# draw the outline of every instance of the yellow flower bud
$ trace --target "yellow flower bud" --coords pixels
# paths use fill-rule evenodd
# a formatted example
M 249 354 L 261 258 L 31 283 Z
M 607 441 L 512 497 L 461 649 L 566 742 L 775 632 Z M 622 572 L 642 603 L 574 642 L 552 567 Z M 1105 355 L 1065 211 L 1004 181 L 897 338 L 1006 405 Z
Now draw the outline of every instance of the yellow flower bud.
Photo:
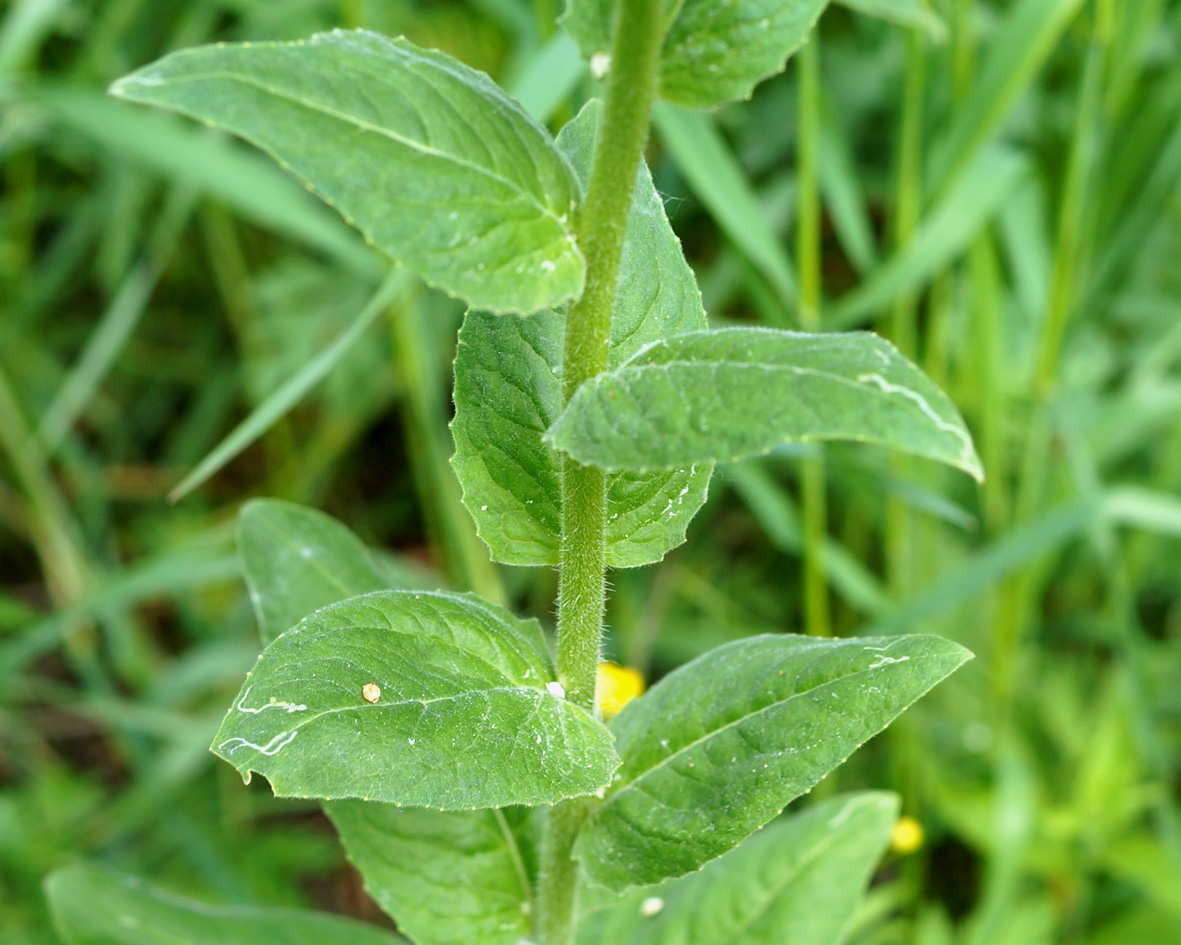
M 913 817 L 904 815 L 897 820 L 892 833 L 891 847 L 894 852 L 900 855 L 905 855 L 915 852 L 922 846 L 924 839 L 924 831 L 920 822 Z

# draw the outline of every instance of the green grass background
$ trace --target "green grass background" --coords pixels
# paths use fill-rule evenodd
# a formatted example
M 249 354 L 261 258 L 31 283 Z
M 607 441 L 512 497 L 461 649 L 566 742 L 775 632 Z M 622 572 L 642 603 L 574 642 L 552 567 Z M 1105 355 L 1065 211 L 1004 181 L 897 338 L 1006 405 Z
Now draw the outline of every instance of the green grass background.
M 965 476 L 865 448 L 794 449 L 720 471 L 686 545 L 657 566 L 612 574 L 609 651 L 653 678 L 722 641 L 761 631 L 800 631 L 808 618 L 841 634 L 936 631 L 967 645 L 979 656 L 817 789 L 894 788 L 926 832 L 920 850 L 887 858 L 852 937 L 856 945 L 1181 943 L 1181 3 L 1169 0 L 852 0 L 824 14 L 816 43 L 747 101 L 707 115 L 660 108 L 648 158 L 715 322 L 870 327 L 889 336 L 950 391 L 972 427 L 989 475 L 981 489 Z M 78 859 L 100 860 L 210 902 L 311 905 L 379 920 L 314 805 L 275 800 L 207 754 L 209 738 L 259 646 L 232 543 L 235 509 L 250 496 L 277 496 L 324 508 L 391 553 L 417 581 L 478 589 L 550 620 L 556 579 L 550 571 L 493 568 L 475 537 L 447 467 L 450 367 L 460 308 L 404 279 L 372 310 L 384 266 L 330 213 L 249 147 L 192 124 L 105 98 L 108 82 L 174 48 L 215 40 L 294 38 L 342 24 L 404 34 L 488 71 L 556 130 L 596 88 L 554 23 L 559 0 L 7 0 L 0 10 L 0 935 L 5 945 L 56 943 L 40 891 L 46 873 Z M 165 496 L 197 467 L 201 480 L 173 505 Z M 825 566 L 805 581 L 804 548 Z M 199 466 L 238 427 L 239 438 Z

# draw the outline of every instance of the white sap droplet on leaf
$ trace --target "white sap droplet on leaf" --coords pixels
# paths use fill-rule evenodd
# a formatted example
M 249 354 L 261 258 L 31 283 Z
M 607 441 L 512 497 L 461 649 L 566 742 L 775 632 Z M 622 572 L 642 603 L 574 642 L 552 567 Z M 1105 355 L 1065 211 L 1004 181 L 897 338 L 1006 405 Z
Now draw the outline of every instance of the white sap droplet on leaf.
M 611 55 L 603 50 L 592 55 L 589 62 L 590 71 L 593 77 L 597 80 L 603 79 L 607 74 L 610 69 L 611 63 Z
M 547 691 L 559 698 L 565 698 L 565 690 L 561 683 L 556 681 L 550 681 L 546 687 Z
M 641 904 L 639 909 L 640 913 L 643 917 L 653 917 L 662 911 L 666 903 L 662 897 L 647 897 Z
M 546 260 L 541 263 L 541 267 L 542 271 L 547 272 L 553 272 L 556 268 L 556 264 L 552 261 Z

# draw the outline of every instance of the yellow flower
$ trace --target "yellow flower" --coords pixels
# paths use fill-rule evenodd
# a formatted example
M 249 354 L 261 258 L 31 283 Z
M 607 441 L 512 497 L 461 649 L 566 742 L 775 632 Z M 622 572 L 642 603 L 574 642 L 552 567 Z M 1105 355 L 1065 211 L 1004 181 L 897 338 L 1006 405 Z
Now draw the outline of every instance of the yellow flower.
M 608 661 L 600 662 L 598 669 L 596 697 L 604 718 L 609 719 L 618 714 L 629 701 L 643 693 L 645 685 L 642 675 L 634 669 Z
M 899 818 L 894 827 L 891 840 L 891 847 L 894 852 L 900 855 L 905 855 L 916 852 L 922 846 L 924 839 L 924 831 L 920 822 L 913 817 L 904 815 Z

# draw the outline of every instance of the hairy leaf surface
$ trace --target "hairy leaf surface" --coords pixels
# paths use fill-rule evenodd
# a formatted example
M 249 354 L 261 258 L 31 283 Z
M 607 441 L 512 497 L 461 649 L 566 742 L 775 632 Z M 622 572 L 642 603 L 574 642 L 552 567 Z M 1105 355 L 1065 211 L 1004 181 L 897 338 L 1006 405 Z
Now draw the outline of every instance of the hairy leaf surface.
M 456 363 L 454 436 L 457 448 L 452 462 L 464 490 L 464 500 L 495 560 L 514 565 L 556 565 L 560 540 L 559 457 L 541 438 L 562 410 L 561 371 L 565 315 L 546 309 L 525 319 L 506 319 L 469 311 L 461 331 Z M 707 325 L 699 293 L 645 165 L 641 167 L 626 232 L 611 337 L 610 366 L 619 366 L 647 343 Z M 705 498 L 713 463 L 707 462 L 664 471 L 614 474 L 608 482 L 608 563 L 616 568 L 655 563 L 684 540 L 685 529 Z M 559 133 L 558 142 L 584 184 L 589 176 L 601 105 L 595 100 Z
M 406 808 L 371 801 L 327 801 L 324 808 L 335 824 L 349 856 L 362 875 L 372 898 L 422 945 L 478 941 L 487 945 L 514 945 L 528 932 L 531 885 L 520 867 L 524 809 L 449 812 Z M 271 639 L 320 607 L 379 588 L 405 586 L 406 575 L 387 574 L 370 550 L 340 522 L 316 510 L 276 500 L 254 500 L 240 513 L 239 534 L 252 599 L 264 630 L 274 630 Z
M 363 873 L 367 893 L 420 945 L 516 945 L 530 935 L 533 888 L 526 863 L 532 852 L 527 828 L 529 812 L 519 808 L 444 813 L 361 801 L 338 801 L 325 804 L 353 864 Z
M 578 934 L 578 945 L 729 945 L 740 940 L 744 945 L 840 945 L 875 866 L 887 844 L 897 815 L 898 797 L 884 793 L 863 793 L 832 798 L 787 818 L 777 820 L 699 872 L 653 887 L 641 887 L 616 898 L 598 888 L 587 889 L 582 899 L 588 900 Z
M 338 30 L 298 42 L 219 44 L 178 51 L 114 83 L 111 92 L 129 100 L 170 108 L 238 134 L 264 150 L 308 184 L 374 244 L 436 286 L 484 309 L 525 313 L 581 295 L 585 267 L 571 230 L 579 192 L 571 170 L 545 131 L 487 77 L 444 54 L 370 32 Z
M 733 328 L 689 333 L 649 345 L 622 366 L 599 375 L 583 384 L 545 437 L 548 442 L 582 462 L 610 470 L 650 470 L 708 461 L 732 461 L 766 453 L 779 444 L 792 441 L 840 439 L 877 443 L 946 463 L 982 479 L 983 473 L 970 436 L 956 408 L 934 383 L 881 337 L 867 333 L 813 334 L 758 328 Z
M 619 762 L 607 728 L 562 698 L 546 643 L 536 621 L 522 621 L 472 595 L 381 590 L 323 608 L 280 636 L 263 652 L 230 709 L 211 747 L 248 779 L 254 770 L 268 777 L 277 795 L 332 799 L 353 797 L 448 810 L 523 804 L 551 804 L 563 798 L 592 792 L 607 782 Z
M 786 635 L 763 635 L 725 644 L 675 671 L 626 708 L 612 723 L 623 765 L 574 850 L 592 881 L 616 890 L 681 875 L 730 850 L 814 784 L 970 656 L 962 646 L 928 635 L 843 640 Z
M 710 108 L 732 100 L 748 98 L 758 82 L 783 70 L 786 61 L 804 42 L 829 0 L 733 0 L 724 4 L 714 0 L 665 0 L 666 14 L 672 18 L 662 51 L 658 92 L 665 100 L 690 107 Z M 614 0 L 569 0 L 564 25 L 578 43 L 585 58 L 590 59 L 599 53 L 606 54 L 610 51 Z
M 282 943 L 286 945 L 397 945 L 405 939 L 370 925 L 317 912 L 276 908 L 220 907 L 186 899 L 145 884 L 141 880 L 100 867 L 77 865 L 60 869 L 46 880 L 46 892 L 53 914 L 56 928 L 66 945 L 161 945 L 168 942 L 189 945 L 258 945 L 262 943 Z

